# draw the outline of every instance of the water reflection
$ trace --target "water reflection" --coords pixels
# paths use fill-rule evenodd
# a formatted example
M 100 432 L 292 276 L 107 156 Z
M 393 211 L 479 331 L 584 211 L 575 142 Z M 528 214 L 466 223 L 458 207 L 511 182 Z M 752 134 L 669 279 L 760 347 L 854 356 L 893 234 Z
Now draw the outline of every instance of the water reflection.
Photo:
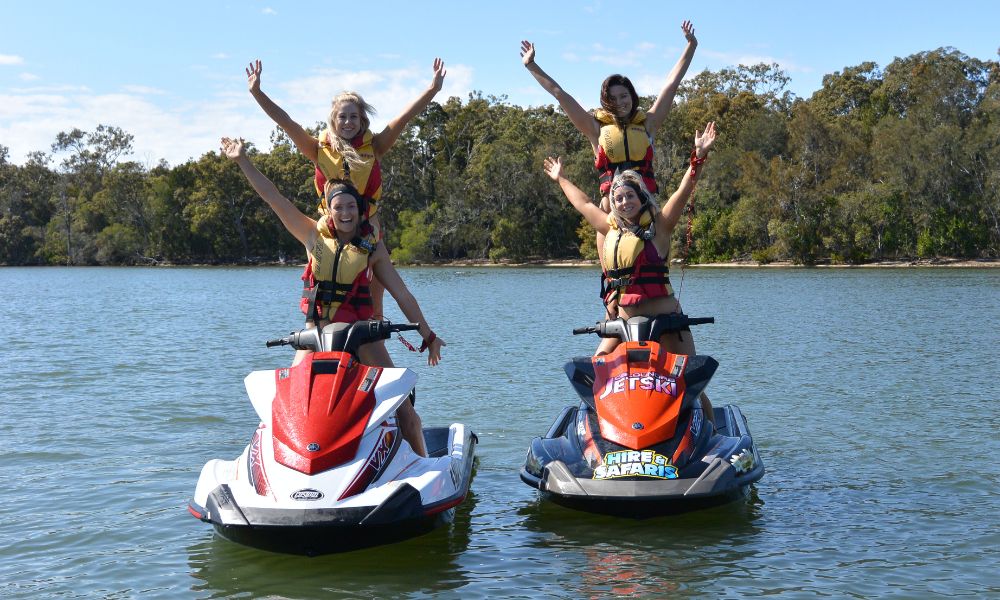
M 753 486 L 745 499 L 729 504 L 694 512 L 642 519 L 632 519 L 594 514 L 569 509 L 540 498 L 518 510 L 525 528 L 537 534 L 529 537 L 534 552 L 540 556 L 549 556 L 573 567 L 574 577 L 564 577 L 563 585 L 572 596 L 602 598 L 610 596 L 650 597 L 684 591 L 691 582 L 701 587 L 721 565 L 737 565 L 754 554 L 754 539 L 762 532 L 757 522 L 763 515 L 763 504 Z
M 191 576 L 196 580 L 189 588 L 199 597 L 225 598 L 254 596 L 310 598 L 353 597 L 392 597 L 416 591 L 435 595 L 455 590 L 468 583 L 468 576 L 457 560 L 469 547 L 472 514 L 477 498 L 471 492 L 464 503 L 456 508 L 453 521 L 426 534 L 395 544 L 312 558 L 268 552 L 246 547 L 224 539 L 214 533 L 187 548 Z

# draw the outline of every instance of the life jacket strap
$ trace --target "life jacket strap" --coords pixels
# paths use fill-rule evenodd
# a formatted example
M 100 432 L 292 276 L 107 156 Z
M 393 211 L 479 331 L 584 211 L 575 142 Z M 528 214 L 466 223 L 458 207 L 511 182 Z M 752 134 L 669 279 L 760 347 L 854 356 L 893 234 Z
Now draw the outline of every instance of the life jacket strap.
M 604 171 L 600 174 L 599 179 L 600 183 L 609 183 L 613 180 L 616 171 L 634 170 L 641 175 L 645 175 L 652 176 L 652 170 L 646 161 L 625 161 L 607 164 Z
M 610 270 L 602 274 L 602 298 L 611 290 L 627 287 L 631 285 L 656 284 L 662 283 L 669 286 L 669 267 L 665 265 L 644 265 L 636 269 L 630 267 Z

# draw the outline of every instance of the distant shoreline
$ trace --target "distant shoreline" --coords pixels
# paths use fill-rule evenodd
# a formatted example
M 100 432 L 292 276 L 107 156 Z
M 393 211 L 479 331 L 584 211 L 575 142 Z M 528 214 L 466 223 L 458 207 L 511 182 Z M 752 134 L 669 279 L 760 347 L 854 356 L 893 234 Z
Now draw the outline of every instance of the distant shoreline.
M 975 259 L 935 258 L 882 261 L 860 264 L 844 264 L 822 263 L 809 265 L 797 264 L 787 261 L 775 261 L 767 263 L 752 261 L 740 261 L 688 264 L 685 268 L 804 268 L 855 269 L 878 268 L 1000 268 L 1000 259 Z M 494 262 L 487 259 L 472 259 L 401 264 L 395 265 L 402 268 L 412 267 L 453 268 L 457 267 L 476 268 L 568 268 L 599 267 L 597 260 L 534 260 L 519 262 L 508 261 Z M 248 267 L 305 266 L 304 262 L 261 261 L 238 263 L 193 263 L 185 264 L 161 262 L 138 265 L 69 265 L 76 267 L 163 267 L 168 268 L 199 267 Z M 0 268 L 31 267 L 64 267 L 68 265 L 4 265 L 0 264 Z M 680 269 L 682 262 L 675 259 L 670 266 Z
M 1000 268 L 1000 259 L 972 259 L 937 258 L 932 259 L 898 260 L 859 264 L 836 264 L 826 263 L 810 265 L 796 264 L 789 261 L 775 261 L 767 263 L 761 263 L 754 261 L 742 261 L 687 264 L 685 268 L 846 268 L 850 269 L 863 268 L 896 268 L 929 267 L 966 268 Z M 486 260 L 459 260 L 455 261 L 418 263 L 398 266 L 441 267 L 548 267 L 562 268 L 585 267 L 599 267 L 597 260 L 544 260 L 520 262 L 505 262 L 497 263 Z M 679 269 L 682 262 L 674 260 L 671 266 Z

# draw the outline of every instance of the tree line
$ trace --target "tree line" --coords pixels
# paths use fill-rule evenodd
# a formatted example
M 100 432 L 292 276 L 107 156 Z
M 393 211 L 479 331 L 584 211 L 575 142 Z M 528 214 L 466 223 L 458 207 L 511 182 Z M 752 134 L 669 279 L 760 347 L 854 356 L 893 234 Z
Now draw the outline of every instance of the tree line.
M 674 107 L 655 138 L 657 178 L 666 193 L 675 188 L 687 163 L 695 130 L 714 119 L 721 134 L 695 192 L 694 211 L 682 220 L 673 245 L 692 262 L 743 260 L 854 264 L 887 259 L 937 257 L 1000 258 L 1000 63 L 970 58 L 951 47 L 896 59 L 883 69 L 870 61 L 824 77 L 822 88 L 804 100 L 786 90 L 789 78 L 775 63 L 701 72 L 682 83 Z M 172 168 L 164 162 L 150 168 L 130 159 L 133 136 L 114 126 L 100 125 L 93 131 L 59 132 L 49 151 L 33 151 L 22 166 L 9 163 L 9 148 L 0 145 L 0 263 L 10 265 L 214 264 L 304 260 L 302 249 L 248 185 L 235 165 L 215 150 Z M 514 261 L 596 257 L 592 231 L 541 170 L 544 156 L 561 155 L 569 178 L 597 197 L 598 181 L 589 144 L 555 106 L 515 107 L 502 97 L 474 93 L 464 100 L 453 97 L 418 116 L 383 160 L 382 219 L 394 261 L 404 263 L 475 259 Z M 269 153 L 250 147 L 252 162 L 307 214 L 315 214 L 317 199 L 312 185 L 313 167 L 277 129 Z M 684 231 L 690 217 L 693 239 L 687 248 Z

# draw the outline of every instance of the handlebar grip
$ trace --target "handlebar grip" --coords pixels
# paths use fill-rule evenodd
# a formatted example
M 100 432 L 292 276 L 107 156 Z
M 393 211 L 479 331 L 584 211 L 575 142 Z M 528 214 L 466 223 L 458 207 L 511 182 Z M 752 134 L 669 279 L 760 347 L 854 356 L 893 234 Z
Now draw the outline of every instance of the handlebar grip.
M 715 317 L 707 317 L 705 318 L 689 318 L 687 322 L 691 325 L 706 324 L 715 324 Z
M 577 335 L 589 333 L 593 333 L 597 331 L 596 327 L 592 326 L 587 326 L 589 327 L 585 327 L 577 328 L 573 329 L 573 335 Z
M 287 338 L 281 338 L 279 339 L 275 339 L 266 341 L 265 345 L 269 348 L 279 346 L 288 345 L 291 341 Z
M 395 324 L 391 326 L 391 329 L 397 331 L 413 331 L 419 329 L 419 324 L 415 323 L 404 323 L 402 324 Z

